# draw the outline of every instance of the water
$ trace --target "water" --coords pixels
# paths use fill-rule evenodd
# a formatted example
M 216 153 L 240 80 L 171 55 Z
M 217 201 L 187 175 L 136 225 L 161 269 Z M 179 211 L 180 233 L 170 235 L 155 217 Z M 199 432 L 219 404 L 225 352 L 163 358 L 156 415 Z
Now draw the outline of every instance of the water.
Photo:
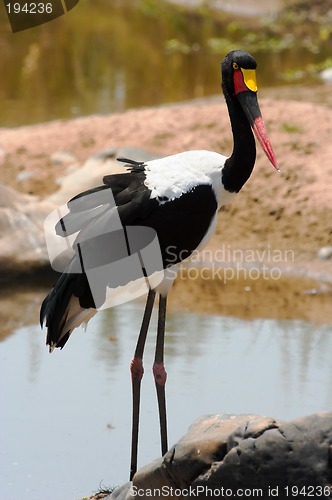
M 288 28 L 290 33 L 268 32 L 275 23 L 272 17 L 266 25 L 259 24 L 259 16 L 240 23 L 236 14 L 229 14 L 226 18 L 222 13 L 202 16 L 196 15 L 184 15 L 170 6 L 155 0 L 133 2 L 108 0 L 81 0 L 78 5 L 67 14 L 44 25 L 13 34 L 10 29 L 5 11 L 0 18 L 0 46 L 1 50 L 0 71 L 0 126 L 16 126 L 52 120 L 94 114 L 106 114 L 134 107 L 151 106 L 220 94 L 220 61 L 229 50 L 243 48 L 252 52 L 258 61 L 260 90 L 268 86 L 285 83 L 281 76 L 284 72 L 292 74 L 296 70 L 304 70 L 309 65 L 320 63 L 331 55 L 331 42 L 321 39 L 318 44 L 309 37 L 297 37 L 293 28 Z M 237 5 L 239 11 L 246 12 L 247 6 L 255 6 L 262 15 L 266 15 L 266 2 L 240 0 Z M 308 83 L 308 77 L 304 71 L 303 82 Z M 277 5 L 273 0 L 271 7 Z
M 101 483 L 105 486 L 119 485 L 128 479 L 130 440 L 131 390 L 128 366 L 133 352 L 142 315 L 143 304 L 129 303 L 97 315 L 89 324 L 87 332 L 76 330 L 63 351 L 55 351 L 51 356 L 47 351 L 38 325 L 23 327 L 0 343 L 1 409 L 1 464 L 0 498 L 8 500 L 75 500 L 96 491 Z M 332 408 L 331 325 L 316 326 L 300 321 L 257 320 L 247 321 L 234 318 L 176 312 L 168 315 L 166 346 L 167 392 L 170 444 L 175 443 L 197 416 L 212 413 L 252 413 L 288 419 Z M 155 389 L 150 369 L 153 359 L 156 321 L 154 316 L 147 342 L 145 360 L 145 376 L 143 380 L 139 466 L 159 456 L 159 436 Z

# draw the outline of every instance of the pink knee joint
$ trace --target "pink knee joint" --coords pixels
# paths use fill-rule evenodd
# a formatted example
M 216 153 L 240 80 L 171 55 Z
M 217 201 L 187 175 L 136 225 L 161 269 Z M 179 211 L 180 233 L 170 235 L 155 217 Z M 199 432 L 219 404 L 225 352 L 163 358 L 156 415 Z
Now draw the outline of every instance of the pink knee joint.
M 141 380 L 143 376 L 144 372 L 142 358 L 134 357 L 131 362 L 130 367 L 131 374 L 132 378 L 132 380 L 137 380 L 135 379 Z
M 153 368 L 153 372 L 155 381 L 157 384 L 162 386 L 166 384 L 167 374 L 165 370 L 164 365 L 163 363 L 154 363 Z

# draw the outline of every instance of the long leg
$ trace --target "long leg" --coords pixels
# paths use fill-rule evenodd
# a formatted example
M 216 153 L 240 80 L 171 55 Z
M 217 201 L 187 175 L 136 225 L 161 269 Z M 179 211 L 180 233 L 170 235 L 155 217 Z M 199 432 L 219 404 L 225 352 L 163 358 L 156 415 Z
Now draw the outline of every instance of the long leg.
M 160 426 L 161 444 L 161 451 L 163 456 L 166 453 L 168 448 L 167 429 L 166 399 L 165 396 L 165 387 L 167 376 L 164 366 L 164 345 L 165 329 L 166 313 L 167 297 L 160 296 L 159 304 L 158 323 L 157 337 L 154 363 L 153 370 L 157 394 L 159 413 Z
M 140 403 L 140 397 L 141 381 L 144 373 L 143 362 L 143 355 L 147 333 L 149 325 L 156 292 L 150 290 L 148 294 L 145 310 L 139 335 L 133 359 L 132 359 L 130 367 L 132 380 L 132 435 L 131 452 L 130 481 L 136 472 L 137 468 L 138 440 Z

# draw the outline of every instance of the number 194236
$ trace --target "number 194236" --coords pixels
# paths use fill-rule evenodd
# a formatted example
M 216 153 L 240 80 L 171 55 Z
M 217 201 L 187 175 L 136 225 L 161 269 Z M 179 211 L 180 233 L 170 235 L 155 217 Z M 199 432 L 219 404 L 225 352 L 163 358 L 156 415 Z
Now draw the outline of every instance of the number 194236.
M 295 486 L 286 486 L 284 489 L 287 497 L 315 497 L 313 498 L 321 497 L 325 497 L 332 498 L 332 486 L 305 486 L 301 487 Z
M 44 13 L 48 14 L 52 13 L 53 8 L 52 7 L 52 2 L 46 3 L 41 2 L 37 3 L 27 3 L 21 4 L 17 2 L 13 2 L 15 3 L 10 3 L 6 4 L 8 14 L 18 14 L 22 13 L 27 14 L 44 14 Z

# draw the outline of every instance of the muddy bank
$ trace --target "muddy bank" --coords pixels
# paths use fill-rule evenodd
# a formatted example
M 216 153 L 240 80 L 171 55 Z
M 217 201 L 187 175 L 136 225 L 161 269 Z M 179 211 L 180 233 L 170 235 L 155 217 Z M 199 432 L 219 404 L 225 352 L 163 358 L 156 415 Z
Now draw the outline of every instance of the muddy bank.
M 293 275 L 284 275 L 275 280 L 277 274 L 264 278 L 255 272 L 250 275 L 242 271 L 238 276 L 231 278 L 222 270 L 218 273 L 218 277 L 211 272 L 210 279 L 207 271 L 200 274 L 200 270 L 192 268 L 179 274 L 168 299 L 169 311 L 194 311 L 201 314 L 212 314 L 239 317 L 243 319 L 266 318 L 285 320 L 300 320 L 307 321 L 313 325 L 320 324 L 332 323 L 332 285 L 314 279 Z M 3 289 L 0 295 L 0 315 L 2 322 L 0 333 L 0 340 L 5 338 L 18 328 L 38 322 L 40 305 L 49 289 L 44 287 L 32 285 L 27 282 L 22 285 Z M 49 287 L 55 281 L 56 275 L 48 273 Z M 44 333 L 37 326 L 36 333 L 43 337 Z M 142 314 L 145 307 L 142 299 Z
M 224 269 L 219 273 L 220 279 L 207 279 L 207 273 L 201 277 L 192 269 L 183 279 L 178 279 L 175 284 L 174 289 L 169 298 L 169 303 L 171 308 L 194 310 L 201 313 L 214 314 L 239 317 L 244 319 L 263 318 L 277 318 L 281 320 L 290 320 L 299 319 L 319 324 L 332 322 L 332 286 L 308 278 L 287 275 L 281 276 L 276 273 L 265 278 L 261 277 L 256 273 L 252 273 L 253 279 L 243 271 L 238 276 L 228 279 Z

